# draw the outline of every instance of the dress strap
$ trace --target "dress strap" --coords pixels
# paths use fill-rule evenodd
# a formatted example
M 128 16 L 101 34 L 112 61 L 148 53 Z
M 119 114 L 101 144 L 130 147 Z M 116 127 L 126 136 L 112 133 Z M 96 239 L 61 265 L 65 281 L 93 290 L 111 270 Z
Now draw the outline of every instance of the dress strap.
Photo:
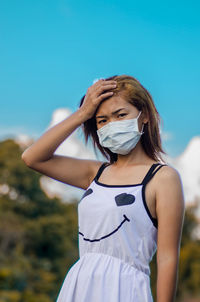
M 98 171 L 97 172 L 96 177 L 95 175 L 94 180 L 98 180 L 105 167 L 108 165 L 110 165 L 110 163 L 108 162 L 104 162 L 100 167 Z
M 142 185 L 146 185 L 157 172 L 162 166 L 167 166 L 167 164 L 156 163 L 152 165 L 147 173 L 144 178 L 142 182 Z

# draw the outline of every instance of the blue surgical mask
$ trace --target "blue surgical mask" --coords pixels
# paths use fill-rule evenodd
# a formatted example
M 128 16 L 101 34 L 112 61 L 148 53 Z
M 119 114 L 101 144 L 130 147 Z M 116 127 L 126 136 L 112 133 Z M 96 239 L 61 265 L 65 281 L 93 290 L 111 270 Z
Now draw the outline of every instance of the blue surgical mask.
M 141 132 L 139 131 L 138 124 L 138 119 L 142 111 L 140 111 L 138 116 L 136 118 L 119 121 L 110 122 L 106 125 L 97 130 L 97 133 L 99 140 L 100 145 L 109 149 L 110 149 L 111 152 L 124 155 L 128 154 L 136 145 L 138 142 L 141 136 L 144 132 L 143 131 L 144 124 L 143 123 Z

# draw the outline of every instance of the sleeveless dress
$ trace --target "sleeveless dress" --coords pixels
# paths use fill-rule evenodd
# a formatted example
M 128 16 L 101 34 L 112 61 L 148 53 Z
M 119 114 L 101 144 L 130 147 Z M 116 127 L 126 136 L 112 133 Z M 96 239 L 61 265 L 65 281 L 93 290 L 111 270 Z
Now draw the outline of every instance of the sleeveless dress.
M 57 298 L 56 302 L 152 302 L 153 300 L 150 284 L 150 269 L 149 264 L 157 248 L 157 234 L 158 220 L 152 217 L 147 205 L 145 197 L 145 189 L 146 185 L 159 169 L 167 164 L 156 163 L 151 166 L 144 178 L 142 183 L 130 185 L 109 185 L 98 182 L 98 179 L 106 166 L 111 164 L 105 161 L 99 169 L 95 177 L 83 195 L 78 204 L 78 216 L 79 230 L 78 234 L 79 248 L 79 258 L 72 266 L 68 272 L 64 280 Z

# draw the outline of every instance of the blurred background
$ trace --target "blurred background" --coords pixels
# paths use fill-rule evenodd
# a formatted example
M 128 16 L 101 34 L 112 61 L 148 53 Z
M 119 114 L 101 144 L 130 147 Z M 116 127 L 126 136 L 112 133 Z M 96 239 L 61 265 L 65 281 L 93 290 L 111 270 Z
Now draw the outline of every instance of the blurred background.
M 166 161 L 178 170 L 182 179 L 186 205 L 186 213 L 181 245 L 178 286 L 176 302 L 200 302 L 200 128 L 199 123 L 200 103 L 199 99 L 200 91 L 199 81 L 200 77 L 200 21 L 199 17 L 200 5 L 198 1 L 146 1 L 112 0 L 104 1 L 28 0 L 9 0 L 0 2 L 0 186 L 0 302 L 54 302 L 67 272 L 78 258 L 78 236 L 77 203 L 85 191 L 47 177 L 28 168 L 21 159 L 21 153 L 48 129 L 64 119 L 78 109 L 80 99 L 97 79 L 124 74 L 130 75 L 138 79 L 151 94 L 162 120 L 161 135 L 164 149 L 167 153 Z M 79 128 L 57 148 L 56 153 L 75 157 L 105 160 L 99 153 L 94 151 L 91 144 L 85 145 L 82 130 Z M 155 255 L 151 263 L 151 287 L 155 299 L 156 273 Z

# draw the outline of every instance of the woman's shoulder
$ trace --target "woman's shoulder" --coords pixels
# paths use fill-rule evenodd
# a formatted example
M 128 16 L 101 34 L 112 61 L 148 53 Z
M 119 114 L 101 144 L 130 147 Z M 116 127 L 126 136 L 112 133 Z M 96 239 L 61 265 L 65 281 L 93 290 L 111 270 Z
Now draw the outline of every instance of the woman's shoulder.
M 170 164 L 166 163 L 160 163 L 162 166 L 162 168 L 158 169 L 161 171 L 158 171 L 156 179 L 157 179 L 157 182 L 167 185 L 171 183 L 180 183 L 181 181 L 181 177 L 179 171 L 174 167 Z
M 93 160 L 92 163 L 92 171 L 90 176 L 91 182 L 100 170 L 101 169 L 108 164 L 110 163 L 103 161 Z

